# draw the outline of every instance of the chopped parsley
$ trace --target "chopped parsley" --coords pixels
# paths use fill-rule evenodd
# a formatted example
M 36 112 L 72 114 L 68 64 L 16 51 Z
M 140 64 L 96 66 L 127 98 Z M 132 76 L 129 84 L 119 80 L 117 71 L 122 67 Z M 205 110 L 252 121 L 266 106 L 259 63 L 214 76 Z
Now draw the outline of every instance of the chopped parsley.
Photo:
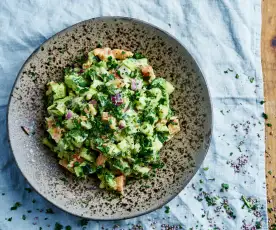
M 71 230 L 72 228 L 72 227 L 68 225 L 68 226 L 65 227 L 65 230 Z
M 88 220 L 86 219 L 81 219 L 79 222 L 81 227 L 82 226 L 83 228 L 83 226 L 87 226 L 88 224 Z
M 56 222 L 55 225 L 54 230 L 62 230 L 63 229 L 63 225 L 59 224 L 61 223 Z
M 29 194 L 30 192 L 31 194 L 32 190 L 31 188 L 25 188 L 25 192 L 26 190 Z
M 46 209 L 46 214 L 54 214 L 53 210 L 51 208 L 47 208 L 49 209 Z
M 103 46 L 104 45 L 100 42 L 99 42 L 96 47 L 98 48 L 102 48 Z
M 33 198 L 32 203 L 36 203 L 36 200 L 34 199 Z
M 272 127 L 272 124 L 270 123 L 265 124 L 269 127 Z
M 228 68 L 228 69 L 223 72 L 226 74 L 229 72 L 227 71 L 233 72 L 233 70 Z
M 170 213 L 170 207 L 169 206 L 165 206 L 165 212 L 166 214 Z
M 203 169 L 204 171 L 208 171 L 209 169 L 209 167 L 204 167 Z
M 12 217 L 11 217 L 6 220 L 10 222 L 12 221 Z
M 267 120 L 268 119 L 268 115 L 266 113 L 262 113 L 262 117 Z
M 236 79 L 239 79 L 240 76 L 237 74 L 235 76 Z
M 251 83 L 255 82 L 254 81 L 254 78 L 253 77 L 249 77 L 250 84 Z
M 61 178 L 59 179 L 66 183 L 69 181 L 65 178 Z
M 202 179 L 199 180 L 199 181 L 201 184 L 204 183 Z
M 262 227 L 262 225 L 260 221 L 256 221 L 255 224 L 256 229 L 261 229 Z
M 273 209 L 274 208 L 267 208 L 268 212 L 271 213 L 272 213 Z
M 141 59 L 146 57 L 140 53 L 134 53 L 133 58 L 137 59 Z
M 215 197 L 211 197 L 209 194 L 205 194 L 205 199 L 209 207 L 210 206 L 215 206 L 217 203 L 218 197 L 214 196 Z
M 26 215 L 22 215 L 22 220 L 26 220 Z
M 269 169 L 268 174 L 272 175 L 272 171 L 270 170 Z
M 26 212 L 30 213 L 33 211 L 29 210 Z
M 221 192 L 228 191 L 229 187 L 229 185 L 224 183 L 222 183 L 221 186 L 221 191 L 220 189 Z
M 23 205 L 19 202 L 17 202 L 9 209 L 12 210 L 18 210 L 16 209 L 20 207 Z
M 263 101 L 260 101 L 261 106 L 262 105 L 267 101 L 262 100 Z

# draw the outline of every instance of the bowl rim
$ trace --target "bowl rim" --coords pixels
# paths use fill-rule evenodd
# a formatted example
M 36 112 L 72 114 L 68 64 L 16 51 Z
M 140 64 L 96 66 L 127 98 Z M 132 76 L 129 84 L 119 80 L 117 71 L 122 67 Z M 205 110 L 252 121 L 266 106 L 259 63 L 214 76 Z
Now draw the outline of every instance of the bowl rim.
M 54 34 L 38 46 L 30 55 L 22 65 L 16 77 L 9 97 L 7 109 L 6 120 L 6 124 L 8 140 L 9 146 L 11 150 L 13 158 L 15 159 L 16 164 L 23 176 L 35 191 L 46 200 L 55 206 L 63 211 L 75 216 L 83 218 L 94 221 L 105 221 L 124 220 L 133 218 L 148 214 L 161 208 L 175 198 L 188 184 L 196 174 L 203 163 L 209 150 L 211 143 L 213 132 L 213 105 L 211 96 L 208 84 L 206 80 L 204 72 L 191 51 L 188 50 L 177 38 L 166 31 L 157 26 L 146 21 L 135 18 L 123 16 L 99 16 L 84 20 L 69 26 Z M 210 129 L 207 135 L 203 136 L 206 142 L 203 156 L 200 163 L 194 169 L 194 173 L 188 178 L 179 191 L 178 191 L 171 195 L 166 199 L 159 205 L 153 208 L 149 208 L 148 210 L 139 212 L 135 214 L 131 214 L 124 217 L 111 217 L 95 218 L 75 213 L 72 211 L 67 209 L 63 206 L 55 203 L 49 199 L 46 195 L 42 194 L 29 180 L 21 168 L 14 153 L 11 143 L 11 139 L 9 127 L 9 122 L 11 99 L 13 94 L 17 83 L 22 72 L 25 66 L 39 50 L 41 47 L 54 38 L 75 27 L 79 25 L 87 23 L 91 21 L 104 20 L 122 20 L 131 21 L 146 25 L 154 29 L 171 38 L 177 42 L 190 56 L 192 60 L 197 66 L 198 70 L 201 75 L 207 91 L 207 96 L 209 100 L 211 114 L 209 116 Z

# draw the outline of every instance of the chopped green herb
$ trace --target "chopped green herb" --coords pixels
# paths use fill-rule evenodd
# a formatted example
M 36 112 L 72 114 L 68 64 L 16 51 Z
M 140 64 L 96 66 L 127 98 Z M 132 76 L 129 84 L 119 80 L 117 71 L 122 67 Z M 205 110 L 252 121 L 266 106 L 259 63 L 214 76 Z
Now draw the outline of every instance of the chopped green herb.
M 215 181 L 215 178 L 211 178 L 207 180 L 214 181 Z
M 244 205 L 245 205 L 250 209 L 252 209 L 252 205 L 250 201 L 249 202 L 243 194 L 241 198 L 244 203 Z
M 260 101 L 261 106 L 262 105 L 266 102 L 262 100 L 263 101 Z
M 46 209 L 46 214 L 54 214 L 53 210 L 50 208 L 48 209 Z
M 203 181 L 201 178 L 199 181 L 202 185 Z
M 270 170 L 267 172 L 271 175 L 272 175 L 272 171 Z
M 228 68 L 228 71 L 233 72 L 233 70 Z
M 127 53 L 124 51 L 121 52 L 122 56 L 123 55 Z
M 32 190 L 31 188 L 25 188 L 25 192 L 26 190 L 29 194 L 30 192 L 31 194 Z
M 223 72 L 226 74 L 229 72 L 226 70 Z
M 61 178 L 59 179 L 65 182 L 67 182 L 69 181 L 65 178 Z
M 232 207 L 231 209 L 227 201 L 226 203 L 224 200 L 223 206 L 227 214 L 234 219 L 236 218 L 236 214 L 235 216 L 233 209 L 232 211 Z
M 262 226 L 260 221 L 256 221 L 256 224 L 255 222 L 256 229 L 261 229 L 262 227 Z
M 42 230 L 42 227 L 39 227 L 39 230 Z
M 36 200 L 34 199 L 33 198 L 32 203 L 36 203 Z
M 6 195 L 4 194 L 6 193 L 2 193 L 2 196 Z
M 215 206 L 216 204 L 217 199 L 218 201 L 218 197 L 212 197 L 207 194 L 205 196 L 206 203 L 207 201 L 208 206 Z
M 234 155 L 233 154 L 233 152 L 230 152 L 230 156 Z
M 68 226 L 65 227 L 65 230 L 71 230 L 72 228 L 72 227 L 68 225 Z
M 251 83 L 255 82 L 254 81 L 254 78 L 253 77 L 249 77 L 250 84 Z
M 79 223 L 80 223 L 81 226 L 86 226 L 88 224 L 88 220 L 86 219 L 81 219 Z
M 134 53 L 133 58 L 137 59 L 141 59 L 146 57 L 140 53 Z
M 224 110 L 220 110 L 221 114 L 224 115 L 225 115 L 223 111 Z
M 206 215 L 202 215 L 202 218 L 206 217 L 204 216 Z
M 229 187 L 229 185 L 224 183 L 222 183 L 221 186 L 221 191 L 220 189 L 221 192 L 228 191 Z
M 96 47 L 98 48 L 102 48 L 103 46 L 101 42 L 99 42 Z
M 12 217 L 11 217 L 6 220 L 10 222 L 12 221 Z
M 272 124 L 270 123 L 265 124 L 269 127 L 272 127 Z
M 22 206 L 20 202 L 16 202 L 10 209 L 11 210 L 17 210 L 18 207 Z
M 262 117 L 267 120 L 268 119 L 268 115 L 266 113 L 262 113 Z
M 22 220 L 26 220 L 26 215 L 22 215 Z
M 30 213 L 33 211 L 29 210 L 26 212 Z
M 204 171 L 208 171 L 209 169 L 209 167 L 204 167 L 203 169 Z
M 273 208 L 269 208 L 267 209 L 270 214 L 273 210 Z
M 59 224 L 61 223 L 56 222 L 55 225 L 54 230 L 62 230 L 63 229 L 63 225 Z
M 168 213 L 166 214 L 170 213 L 170 207 L 169 206 L 165 206 L 165 213 Z
M 235 76 L 236 79 L 239 79 L 239 75 L 237 73 Z

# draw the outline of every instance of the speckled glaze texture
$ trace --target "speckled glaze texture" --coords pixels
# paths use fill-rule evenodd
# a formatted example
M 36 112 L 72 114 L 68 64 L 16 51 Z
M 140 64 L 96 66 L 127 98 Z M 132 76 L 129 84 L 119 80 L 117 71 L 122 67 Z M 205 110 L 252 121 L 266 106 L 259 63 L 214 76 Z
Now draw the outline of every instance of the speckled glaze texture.
M 129 218 L 144 214 L 160 207 L 177 195 L 187 184 L 200 166 L 206 154 L 211 136 L 212 113 L 209 93 L 203 76 L 195 61 L 181 44 L 169 35 L 155 27 L 141 21 L 128 18 L 110 17 L 105 17 L 88 20 L 75 25 L 59 33 L 44 43 L 26 62 L 19 74 L 10 99 L 8 114 L 8 125 L 10 142 L 17 163 L 22 172 L 29 182 L 41 195 L 60 208 L 73 214 L 87 218 L 104 220 Z M 44 118 L 45 114 L 44 99 L 46 85 L 50 80 L 61 81 L 63 77 L 63 69 L 66 65 L 70 65 L 79 56 L 95 48 L 100 41 L 106 47 L 126 49 L 135 52 L 140 52 L 147 56 L 157 75 L 163 77 L 172 82 L 176 89 L 171 98 L 171 104 L 180 118 L 181 130 L 171 141 L 167 143 L 161 151 L 161 157 L 165 163 L 165 167 L 157 172 L 156 177 L 140 181 L 133 181 L 127 184 L 124 197 L 99 189 L 97 180 L 93 178 L 86 180 L 78 180 L 72 175 L 61 168 L 55 155 L 46 147 L 42 145 L 41 140 L 44 133 Z M 32 127 L 35 133 L 29 136 L 22 131 L 21 126 Z

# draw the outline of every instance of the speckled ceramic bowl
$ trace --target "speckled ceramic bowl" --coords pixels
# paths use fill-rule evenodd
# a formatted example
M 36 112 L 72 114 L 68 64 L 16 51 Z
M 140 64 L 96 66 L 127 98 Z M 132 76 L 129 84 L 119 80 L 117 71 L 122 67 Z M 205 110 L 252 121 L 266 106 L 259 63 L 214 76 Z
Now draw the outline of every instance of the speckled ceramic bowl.
M 123 219 L 142 215 L 161 207 L 173 198 L 187 185 L 202 163 L 208 149 L 211 136 L 212 114 L 210 98 L 204 78 L 196 62 L 185 48 L 175 39 L 165 32 L 149 24 L 136 19 L 117 17 L 102 17 L 85 21 L 68 28 L 57 34 L 40 46 L 29 58 L 20 71 L 10 98 L 8 113 L 8 126 L 10 143 L 17 163 L 23 174 L 34 188 L 48 200 L 60 208 L 72 214 L 91 219 L 106 220 Z M 157 172 L 156 177 L 142 181 L 135 181 L 126 185 L 125 196 L 121 198 L 109 192 L 98 188 L 99 183 L 94 177 L 86 181 L 78 180 L 59 166 L 56 156 L 49 149 L 42 145 L 41 140 L 44 133 L 44 121 L 45 111 L 43 98 L 45 94 L 46 84 L 49 80 L 60 81 L 63 77 L 63 69 L 67 64 L 71 64 L 78 56 L 95 48 L 99 41 L 105 46 L 113 48 L 121 48 L 142 53 L 147 56 L 157 75 L 163 77 L 172 82 L 176 89 L 171 98 L 171 104 L 180 118 L 181 132 L 165 145 L 161 152 L 161 156 L 166 166 Z M 30 127 L 35 133 L 28 136 L 22 131 L 21 126 Z

